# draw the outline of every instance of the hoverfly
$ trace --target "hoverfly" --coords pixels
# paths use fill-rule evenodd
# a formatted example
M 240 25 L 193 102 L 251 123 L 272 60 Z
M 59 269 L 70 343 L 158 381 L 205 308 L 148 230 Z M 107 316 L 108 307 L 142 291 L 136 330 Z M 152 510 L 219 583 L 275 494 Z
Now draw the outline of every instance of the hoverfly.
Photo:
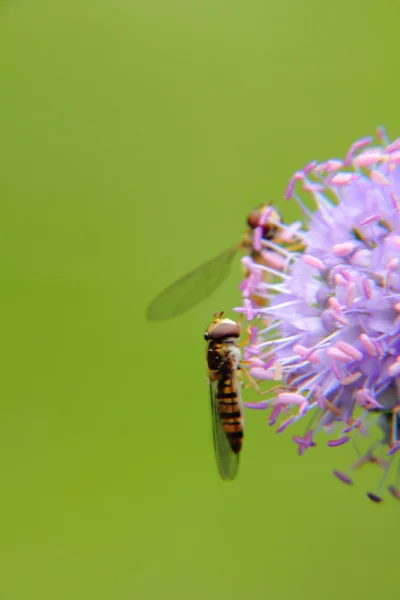
M 223 317 L 223 313 L 214 315 L 214 320 L 203 335 L 208 343 L 206 356 L 209 377 L 214 449 L 218 468 L 222 479 L 231 480 L 235 478 L 238 470 L 239 462 L 239 454 L 242 448 L 244 429 L 244 419 L 240 388 L 242 384 L 240 373 L 240 365 L 241 353 L 236 340 L 240 337 L 239 325 L 233 321 Z
M 262 249 L 268 246 L 267 241 L 280 243 L 283 230 L 281 226 L 282 221 L 280 215 L 268 205 L 263 205 L 248 215 L 247 222 L 248 227 L 239 244 L 227 249 L 202 265 L 175 281 L 159 293 L 149 305 L 146 312 L 147 319 L 152 321 L 165 320 L 184 313 L 206 298 L 225 280 L 229 273 L 230 266 L 234 257 L 239 250 L 243 250 L 246 254 L 250 254 L 255 261 L 263 264 L 265 261 Z M 253 241 L 254 229 L 262 227 L 261 250 L 257 252 L 253 247 Z

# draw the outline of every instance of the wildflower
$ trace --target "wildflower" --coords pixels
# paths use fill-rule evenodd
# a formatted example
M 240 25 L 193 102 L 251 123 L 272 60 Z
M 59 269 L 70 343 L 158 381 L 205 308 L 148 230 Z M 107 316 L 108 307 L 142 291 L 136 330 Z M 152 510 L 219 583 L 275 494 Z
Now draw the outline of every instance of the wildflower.
M 304 214 L 305 228 L 282 225 L 289 239 L 298 239 L 301 246 L 276 244 L 267 240 L 262 241 L 263 247 L 279 255 L 283 260 L 281 269 L 273 269 L 267 264 L 256 263 L 250 255 L 243 258 L 246 276 L 241 285 L 244 305 L 234 310 L 245 314 L 252 327 L 252 334 L 244 355 L 254 381 L 282 379 L 282 384 L 258 407 L 271 408 L 270 424 L 278 423 L 277 432 L 281 432 L 295 422 L 312 414 L 305 436 L 293 438 L 300 453 L 315 445 L 315 435 L 322 430 L 328 434 L 327 446 L 334 447 L 347 443 L 358 432 L 365 430 L 367 418 L 375 412 L 384 435 L 382 441 L 390 462 L 400 445 L 397 429 L 400 391 L 400 138 L 390 145 L 383 130 L 378 130 L 380 144 L 372 145 L 372 138 L 363 138 L 352 145 L 344 160 L 332 159 L 322 163 L 312 162 L 293 176 L 286 191 L 286 198 L 296 200 Z M 351 482 L 350 477 L 338 471 L 336 475 L 347 484 Z M 311 197 L 316 207 L 312 212 L 304 200 Z M 400 498 L 400 493 L 392 486 L 392 495 Z M 378 495 L 370 493 L 369 497 L 377 502 Z M 371 451 L 363 462 L 371 461 Z

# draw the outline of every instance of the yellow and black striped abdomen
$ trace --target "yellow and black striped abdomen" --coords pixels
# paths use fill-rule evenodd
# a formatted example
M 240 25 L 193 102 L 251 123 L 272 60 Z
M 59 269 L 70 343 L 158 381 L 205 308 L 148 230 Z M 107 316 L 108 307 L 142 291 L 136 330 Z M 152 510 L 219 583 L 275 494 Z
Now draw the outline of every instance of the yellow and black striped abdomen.
M 221 423 L 233 452 L 238 454 L 242 447 L 244 425 L 241 401 L 238 390 L 237 382 L 236 378 L 223 376 L 218 383 L 216 398 L 218 404 L 219 416 Z

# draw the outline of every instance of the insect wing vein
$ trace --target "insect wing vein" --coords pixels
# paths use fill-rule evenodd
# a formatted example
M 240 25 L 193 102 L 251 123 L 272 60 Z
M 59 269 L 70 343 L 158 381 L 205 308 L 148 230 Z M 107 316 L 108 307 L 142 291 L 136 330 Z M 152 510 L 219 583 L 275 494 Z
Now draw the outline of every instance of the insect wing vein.
M 224 251 L 213 258 L 174 282 L 159 293 L 156 297 L 149 305 L 146 312 L 146 319 L 153 321 L 165 320 L 184 313 L 203 300 L 208 296 L 225 280 L 228 275 L 231 262 L 238 249 L 238 245 Z

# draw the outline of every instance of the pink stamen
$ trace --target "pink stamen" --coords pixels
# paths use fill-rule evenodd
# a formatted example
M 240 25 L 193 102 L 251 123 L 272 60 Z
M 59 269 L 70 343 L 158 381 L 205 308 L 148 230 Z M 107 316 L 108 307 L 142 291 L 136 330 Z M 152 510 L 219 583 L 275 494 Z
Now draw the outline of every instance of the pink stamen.
M 359 179 L 358 175 L 354 173 L 338 173 L 332 177 L 330 181 L 331 185 L 339 187 L 344 186 L 355 180 Z
M 367 225 L 371 223 L 374 223 L 380 220 L 381 219 L 381 215 L 375 214 L 376 215 L 372 215 L 369 217 L 360 222 L 360 225 L 363 226 Z
M 390 183 L 388 179 L 380 172 L 376 170 L 374 170 L 370 172 L 370 177 L 372 181 L 378 185 L 386 186 L 390 185 Z
M 316 161 L 311 161 L 305 165 L 302 171 L 306 175 L 310 172 L 316 167 L 317 163 Z
M 276 429 L 276 433 L 280 433 L 286 429 L 295 419 L 294 415 L 283 422 L 281 424 L 277 430 Z
M 285 267 L 285 259 L 276 252 L 275 251 L 263 250 L 261 253 L 261 255 L 265 265 L 266 265 L 277 271 L 282 271 Z
M 269 401 L 261 401 L 263 402 L 253 403 L 245 402 L 243 403 L 246 408 L 257 410 L 263 410 L 269 407 Z
M 361 360 L 363 356 L 361 352 L 353 346 L 343 341 L 338 341 L 335 345 L 338 349 L 349 355 L 351 357 L 356 360 Z
M 273 209 L 270 207 L 266 207 L 262 213 L 262 214 L 259 220 L 259 224 L 261 227 L 265 225 L 273 212 Z
M 355 152 L 361 148 L 365 147 L 371 143 L 372 139 L 371 137 L 364 137 L 352 144 L 345 158 L 344 165 L 348 167 L 351 163 L 353 159 Z
M 352 162 L 355 168 L 359 168 L 368 167 L 375 164 L 380 161 L 382 156 L 382 152 L 378 150 L 371 150 L 362 153 L 355 157 Z
M 251 321 L 254 317 L 254 313 L 255 315 L 251 301 L 247 298 L 245 298 L 243 303 L 244 305 L 244 313 L 248 321 Z
M 340 169 L 343 165 L 343 161 L 341 160 L 332 159 L 327 161 L 323 162 L 316 166 L 314 170 L 318 173 L 321 172 L 325 171 L 329 173 Z
M 400 151 L 397 151 L 390 154 L 386 157 L 386 161 L 390 164 L 400 164 Z
M 399 266 L 400 262 L 400 260 L 397 258 L 393 258 L 387 263 L 386 267 L 388 270 L 393 271 L 397 270 Z
M 337 348 L 335 347 L 331 347 L 327 349 L 326 354 L 331 358 L 335 360 L 338 360 L 345 363 L 350 363 L 355 359 Z
M 342 313 L 342 309 L 340 305 L 340 304 L 336 298 L 332 296 L 332 297 L 329 298 L 328 303 L 329 307 L 334 311 L 337 313 L 341 314 Z M 347 284 L 347 283 L 344 279 L 344 283 Z
M 284 227 L 284 228 L 281 235 L 281 240 L 285 242 L 289 242 L 293 240 L 294 236 L 298 234 L 301 229 L 302 225 L 303 224 L 299 221 L 290 224 Z
M 304 183 L 302 187 L 304 191 L 311 192 L 311 193 L 316 192 L 321 192 L 325 189 L 323 185 L 321 184 L 308 181 Z
M 346 474 L 336 470 L 334 470 L 333 473 L 339 480 L 348 485 L 352 485 L 353 483 L 352 479 L 346 475 Z
M 377 356 L 377 351 L 371 339 L 367 334 L 363 333 L 359 335 L 359 339 L 362 344 L 367 352 L 370 356 Z
M 397 443 L 393 445 L 387 453 L 388 456 L 392 456 L 393 455 L 400 450 L 400 443 Z
M 327 443 L 328 446 L 332 447 L 336 447 L 340 445 L 342 445 L 346 443 L 350 440 L 350 438 L 349 436 L 345 436 L 336 440 L 329 440 Z
M 252 326 L 250 330 L 250 337 L 249 342 L 250 340 L 250 344 L 255 344 L 257 343 L 258 333 L 258 327 L 254 326 Z
M 260 225 L 253 230 L 253 249 L 257 252 L 261 251 L 262 246 L 263 230 L 263 229 Z
M 345 302 L 347 307 L 352 307 L 355 301 L 355 287 L 353 283 L 349 283 L 347 287 L 345 294 Z
M 355 250 L 357 251 L 353 254 L 351 259 L 353 264 L 360 267 L 366 268 L 370 268 L 371 264 L 372 256 L 371 251 L 366 249 L 361 249 L 359 250 Z
M 349 375 L 343 379 L 342 380 L 342 385 L 347 386 L 347 385 L 351 385 L 357 381 L 362 377 L 362 373 L 358 371 L 350 375 Z
M 306 254 L 302 256 L 303 261 L 310 266 L 317 268 L 321 272 L 325 270 L 326 267 L 323 262 L 319 259 L 311 255 Z
M 400 138 L 397 139 L 384 149 L 384 152 L 385 154 L 389 154 L 397 150 L 400 150 Z
M 299 355 L 303 360 L 307 360 L 309 362 L 314 365 L 318 364 L 320 361 L 319 357 L 316 350 L 308 348 L 300 344 L 295 344 L 292 349 L 294 353 Z
M 388 238 L 387 238 L 393 245 L 399 248 L 400 248 L 400 236 L 394 235 L 392 235 Z
M 342 316 L 334 312 L 332 312 L 331 315 L 332 315 L 332 319 L 338 323 L 339 323 L 344 326 L 346 326 L 349 324 L 347 320 Z
M 400 500 L 400 490 L 397 489 L 394 485 L 390 485 L 388 488 L 389 493 L 395 498 L 398 500 Z
M 350 282 L 352 279 L 351 275 L 347 270 L 342 267 L 344 266 L 338 266 L 338 273 L 341 274 L 344 279 L 348 282 Z
M 297 181 L 303 178 L 303 173 L 300 171 L 296 171 L 290 180 L 285 192 L 284 196 L 286 200 L 290 199 L 292 196 L 294 188 L 296 181 Z
M 272 369 L 268 369 L 257 367 L 251 367 L 250 370 L 250 376 L 258 380 L 274 380 L 274 372 Z
M 377 135 L 377 136 L 381 142 L 385 146 L 389 144 L 389 142 L 387 134 L 385 129 L 383 126 L 379 126 L 376 131 Z
M 314 393 L 314 397 L 318 404 L 319 408 L 324 410 L 326 407 L 326 399 L 323 394 L 321 387 L 317 385 L 315 388 Z
M 366 297 L 366 298 L 371 299 L 373 294 L 373 291 L 371 283 L 369 279 L 365 278 L 364 278 L 362 282 L 362 285 L 364 293 Z
M 390 375 L 390 376 L 395 377 L 399 375 L 400 373 L 400 358 L 399 356 L 393 364 L 388 367 L 388 371 Z
M 336 273 L 333 278 L 336 286 L 343 286 L 347 284 L 347 280 L 344 278 L 342 274 L 338 273 Z
M 281 411 L 281 406 L 277 405 L 279 406 L 275 406 L 272 411 L 269 420 L 269 425 L 271 426 L 275 424 L 276 422 L 276 420 L 279 415 Z
M 370 405 L 376 408 L 382 408 L 380 404 L 376 401 L 374 397 L 368 389 L 362 389 L 357 391 L 355 396 L 357 404 L 360 406 Z
M 380 503 L 382 502 L 382 498 L 375 494 L 370 492 L 368 492 L 367 495 L 369 499 L 376 503 Z
M 337 244 L 336 244 L 332 247 L 332 251 L 334 255 L 338 257 L 342 257 L 346 256 L 351 253 L 355 249 L 356 245 L 354 242 L 348 241 L 349 242 L 345 242 Z
M 292 393 L 288 392 L 284 392 L 279 394 L 278 393 L 277 399 L 273 401 L 273 403 L 282 404 L 295 404 L 300 405 L 304 403 L 305 399 L 301 394 Z

